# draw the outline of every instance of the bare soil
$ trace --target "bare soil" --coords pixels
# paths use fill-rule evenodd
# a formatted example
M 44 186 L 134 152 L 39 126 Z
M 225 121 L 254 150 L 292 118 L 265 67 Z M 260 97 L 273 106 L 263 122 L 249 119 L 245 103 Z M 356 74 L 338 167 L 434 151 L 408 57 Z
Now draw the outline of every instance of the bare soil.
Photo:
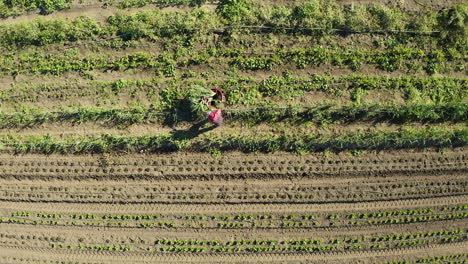
M 113 263 L 348 263 L 370 264 L 405 261 L 416 263 L 425 258 L 447 257 L 447 261 L 467 262 L 468 176 L 468 147 L 444 150 L 364 151 L 297 155 L 289 153 L 224 153 L 220 155 L 203 153 L 139 154 L 53 155 L 16 155 L 0 152 L 0 263 L 82 264 Z M 132 69 L 119 71 L 94 70 L 86 73 L 70 72 L 59 76 L 24 74 L 0 76 L 0 91 L 4 96 L 9 88 L 25 88 L 26 94 L 37 96 L 37 101 L 23 101 L 17 98 L 5 99 L 0 106 L 2 111 L 18 111 L 26 108 L 38 108 L 49 111 L 79 106 L 123 107 L 137 103 L 147 106 L 153 102 L 141 91 L 132 97 L 129 90 L 113 97 L 90 87 L 90 79 L 109 81 L 121 79 L 146 80 L 157 77 L 154 69 Z M 184 122 L 174 129 L 154 123 L 138 124 L 125 128 L 118 128 L 103 122 L 79 124 L 49 122 L 20 128 L 0 129 L 0 135 L 38 136 L 48 134 L 55 137 L 100 135 L 108 133 L 116 135 L 152 135 L 188 130 L 192 125 Z M 203 65 L 177 69 L 178 77 L 191 70 L 208 80 L 227 80 L 234 75 L 260 79 L 292 70 L 295 76 L 306 77 L 313 73 L 331 76 L 356 74 L 380 76 L 408 76 L 404 71 L 384 72 L 371 65 L 365 65 L 357 71 L 327 65 L 298 69 L 293 65 L 279 66 L 270 71 L 239 71 L 229 68 L 226 59 Z M 335 44 L 352 49 L 378 49 L 373 43 L 386 37 L 381 35 L 333 36 L 320 42 L 311 37 L 256 33 L 242 35 L 230 44 L 233 48 L 250 43 L 252 51 L 271 52 L 271 48 L 296 48 Z M 204 135 L 257 135 L 261 133 L 291 134 L 326 133 L 346 133 L 362 129 L 379 130 L 398 130 L 402 125 L 381 123 L 358 123 L 320 127 L 312 124 L 292 124 L 284 122 L 272 125 L 263 124 L 252 126 L 227 121 L 224 126 Z M 100 3 L 93 0 L 82 4 L 73 3 L 72 8 L 46 16 L 40 16 L 34 12 L 15 18 L 0 20 L 0 25 L 37 19 L 70 18 L 85 15 L 100 21 L 117 12 L 133 13 L 142 9 L 117 10 L 114 6 L 103 10 Z M 342 5 L 382 4 L 416 10 L 447 7 L 463 0 L 337 0 Z M 110 49 L 84 41 L 72 46 L 89 56 L 123 56 L 140 51 L 161 53 L 161 43 L 139 42 L 139 48 Z M 264 98 L 280 104 L 294 103 L 311 105 L 324 103 L 347 104 L 351 102 L 349 94 L 337 97 L 319 92 L 313 92 L 294 99 Z M 364 103 L 406 103 L 401 92 L 373 91 L 363 98 Z M 59 44 L 36 49 L 43 53 L 60 54 L 70 48 Z M 296 5 L 301 1 L 269 0 L 262 4 Z M 467 77 L 465 72 L 452 72 L 443 76 Z M 441 124 L 449 128 L 464 128 L 466 124 Z M 189 9 L 172 7 L 164 8 L 163 12 Z M 201 8 L 212 10 L 217 6 L 209 3 Z M 408 124 L 422 129 L 426 124 Z M 41 83 L 51 87 L 37 88 Z M 427 76 L 420 72 L 412 76 Z M 188 252 L 195 249 L 203 252 Z
M 162 263 L 166 262 L 215 263 L 221 262 L 302 263 L 382 263 L 391 259 L 416 260 L 420 258 L 463 253 L 467 244 L 463 239 L 449 244 L 440 243 L 438 238 L 424 238 L 420 246 L 401 248 L 390 242 L 382 242 L 382 249 L 368 248 L 375 237 L 464 229 L 466 225 L 465 217 L 447 218 L 454 208 L 468 204 L 466 193 L 468 167 L 466 149 L 461 148 L 443 154 L 427 151 L 403 151 L 366 153 L 359 157 L 332 154 L 326 158 L 320 155 L 299 156 L 283 153 L 275 155 L 249 155 L 237 153 L 224 154 L 220 159 L 214 159 L 208 155 L 181 154 L 160 156 L 156 155 L 110 156 L 53 156 L 30 155 L 0 157 L 0 220 L 0 259 L 4 262 L 24 263 L 42 261 L 72 260 L 81 263 Z M 358 243 L 364 250 L 338 249 L 323 253 L 213 253 L 213 246 L 201 246 L 212 253 L 173 253 L 159 251 L 161 247 L 154 240 L 183 240 L 230 242 L 236 240 L 271 240 L 281 244 L 291 240 L 316 239 L 329 243 L 335 239 L 361 239 Z M 410 212 L 416 210 L 410 217 L 442 217 L 446 220 L 427 219 L 420 223 L 372 224 L 359 217 L 351 222 L 349 216 L 382 212 Z M 155 223 L 167 223 L 175 226 L 143 228 L 139 224 L 146 220 L 102 220 L 105 215 L 159 215 Z M 80 249 L 76 245 L 124 245 L 133 247 L 129 252 L 114 252 Z M 252 215 L 253 220 L 238 220 L 237 215 Z M 93 215 L 93 218 L 75 219 L 72 215 Z M 227 229 L 220 226 L 223 222 L 239 225 Z M 10 218 L 24 220 L 20 223 L 11 222 Z M 302 226 L 284 227 L 295 222 Z M 56 216 L 39 216 L 43 214 Z

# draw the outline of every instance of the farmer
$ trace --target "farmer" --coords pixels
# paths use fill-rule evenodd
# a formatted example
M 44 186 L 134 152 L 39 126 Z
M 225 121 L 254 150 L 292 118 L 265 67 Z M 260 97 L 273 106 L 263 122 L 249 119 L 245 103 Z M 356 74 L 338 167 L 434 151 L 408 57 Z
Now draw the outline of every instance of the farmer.
M 211 108 L 216 109 L 207 113 L 208 115 L 208 121 L 213 124 L 217 126 L 221 126 L 223 122 L 222 111 L 220 108 L 226 101 L 226 99 L 224 95 L 221 90 L 214 88 L 210 89 L 216 94 L 209 100 L 208 104 Z
M 209 112 L 208 113 L 208 121 L 211 123 L 216 125 L 217 126 L 221 126 L 223 122 L 222 114 L 222 110 L 220 109 L 216 109 L 215 111 Z

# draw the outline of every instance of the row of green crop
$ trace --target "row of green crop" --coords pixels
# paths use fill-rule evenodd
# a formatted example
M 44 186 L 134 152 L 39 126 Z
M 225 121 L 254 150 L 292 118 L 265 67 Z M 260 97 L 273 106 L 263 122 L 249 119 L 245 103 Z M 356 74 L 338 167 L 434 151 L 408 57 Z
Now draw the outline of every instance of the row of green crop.
M 416 263 L 432 263 L 437 262 L 437 263 L 449 261 L 455 259 L 465 259 L 465 262 L 468 255 L 468 253 L 463 253 L 465 254 L 457 254 L 442 256 L 433 257 L 425 258 L 421 258 L 416 261 Z M 450 261 L 449 263 L 451 263 Z
M 179 6 L 183 6 L 198 7 L 208 2 L 210 2 L 215 3 L 219 1 L 199 0 L 156 0 L 158 1 L 150 0 L 122 0 L 118 2 L 117 7 L 122 9 L 126 8 L 141 7 L 148 5 L 155 5 L 159 7 Z
M 184 96 L 192 85 L 201 85 L 205 87 L 219 87 L 226 93 L 229 105 L 254 105 L 263 102 L 265 98 L 276 97 L 283 99 L 289 99 L 301 96 L 306 92 L 320 91 L 335 96 L 342 96 L 348 93 L 352 94 L 352 99 L 357 102 L 370 91 L 380 91 L 401 92 L 406 100 L 412 102 L 431 101 L 435 103 L 462 102 L 468 94 L 468 79 L 452 77 L 431 77 L 427 78 L 415 77 L 395 77 L 360 75 L 328 76 L 312 74 L 309 78 L 301 77 L 293 77 L 291 72 L 284 72 L 283 76 L 275 75 L 262 79 L 244 78 L 240 77 L 221 80 L 209 80 L 198 78 L 191 78 L 177 77 L 167 81 L 160 78 L 141 80 L 130 80 L 122 79 L 111 81 L 91 81 L 87 84 L 58 84 L 49 83 L 20 87 L 14 87 L 0 91 L 0 100 L 4 102 L 20 103 L 25 102 L 38 102 L 43 98 L 64 100 L 70 97 L 94 96 L 101 98 L 112 98 L 113 96 L 128 95 L 132 97 L 144 96 L 156 102 L 159 95 L 164 95 L 164 101 L 173 101 Z
M 457 254 L 441 256 L 432 257 L 424 258 L 417 259 L 415 262 L 407 261 L 399 261 L 385 262 L 385 264 L 402 264 L 423 263 L 440 263 L 459 264 L 463 264 L 467 262 L 466 258 L 468 257 L 468 253 L 465 253 L 461 254 Z
M 271 27 L 282 33 L 315 35 L 319 37 L 335 33 L 337 31 L 349 33 L 367 31 L 410 30 L 417 36 L 419 31 L 429 32 L 434 31 L 443 31 L 436 34 L 443 45 L 451 45 L 463 48 L 466 43 L 465 35 L 467 28 L 464 18 L 467 12 L 468 5 L 463 4 L 439 11 L 429 10 L 424 12 L 416 13 L 401 9 L 378 5 L 361 5 L 349 8 L 337 4 L 333 1 L 325 0 L 310 0 L 294 6 L 261 5 L 245 0 L 222 0 L 214 12 L 201 9 L 196 9 L 186 12 L 145 11 L 134 14 L 119 14 L 109 17 L 105 24 L 101 25 L 92 19 L 86 18 L 80 18 L 73 20 L 38 20 L 31 22 L 0 26 L 0 44 L 11 46 L 42 45 L 59 42 L 117 36 L 125 40 L 167 38 L 182 37 L 186 43 L 193 43 L 198 37 L 202 37 L 212 29 L 230 26 L 227 35 L 237 30 L 235 25 Z M 44 1 L 52 1 L 48 9 L 61 8 L 63 0 L 40 0 Z M 16 6 L 15 2 L 9 6 Z
M 125 127 L 133 124 L 152 121 L 154 122 L 160 120 L 164 113 L 150 109 L 143 108 L 121 109 L 112 109 L 90 108 L 81 108 L 73 110 L 66 110 L 61 112 L 23 113 L 6 114 L 0 113 L 0 128 L 33 126 L 39 124 L 55 122 L 62 122 L 81 123 L 93 121 L 103 121 L 112 126 L 116 125 L 120 127 Z
M 12 16 L 18 16 L 22 14 L 26 11 L 29 11 L 38 9 L 41 12 L 39 13 L 44 15 L 49 14 L 55 11 L 62 10 L 69 7 L 70 0 L 2 0 L 0 3 L 0 18 L 4 18 Z
M 347 222 L 341 221 L 329 221 L 325 220 L 321 222 L 315 221 L 285 221 L 282 219 L 259 221 L 250 221 L 240 222 L 236 220 L 229 222 L 213 222 L 209 223 L 197 221 L 193 222 L 166 222 L 170 219 L 161 218 L 166 221 L 148 222 L 145 220 L 133 222 L 117 221 L 102 221 L 96 220 L 72 221 L 32 219 L 13 217 L 8 218 L 4 217 L 0 217 L 0 223 L 10 223 L 32 225 L 63 226 L 86 226 L 109 227 L 144 228 L 180 228 L 203 229 L 268 229 L 303 228 L 342 227 L 397 224 L 414 223 L 423 223 L 431 221 L 452 220 L 468 219 L 468 212 L 463 213 L 441 214 L 436 214 L 398 218 L 391 218 L 375 220 L 359 221 L 351 221 Z M 340 240 L 329 242 L 333 244 L 343 242 Z
M 374 242 L 389 242 L 405 240 L 425 239 L 430 238 L 436 238 L 455 235 L 462 235 L 466 234 L 466 230 L 453 230 L 449 231 L 445 231 L 415 234 L 406 234 L 391 236 L 394 237 L 398 237 L 398 239 L 394 239 L 382 240 L 371 237 L 371 238 L 362 237 L 358 238 L 338 238 L 323 242 L 321 239 L 281 240 L 262 240 L 258 239 L 246 240 L 233 240 L 229 241 L 211 240 L 180 240 L 158 239 L 155 240 L 154 245 L 175 246 L 219 246 L 221 245 L 229 247 L 244 246 L 267 246 L 290 245 L 295 246 L 331 244 L 350 244 Z
M 456 53 L 451 57 L 444 52 L 439 50 L 435 50 L 427 53 L 422 50 L 418 50 L 405 48 L 396 48 L 383 51 L 349 50 L 334 50 L 321 47 L 314 48 L 290 50 L 277 50 L 274 55 L 239 56 L 231 60 L 229 64 L 243 70 L 271 70 L 276 66 L 280 65 L 293 64 L 298 69 L 302 69 L 308 66 L 320 66 L 326 64 L 348 68 L 354 71 L 360 70 L 363 65 L 376 65 L 377 68 L 384 71 L 391 72 L 398 70 L 404 70 L 409 73 L 421 72 L 424 71 L 430 75 L 443 72 L 460 71 L 465 70 L 464 57 L 461 53 L 450 50 Z M 454 66 L 446 63 L 450 61 L 456 62 Z
M 40 14 L 45 15 L 71 7 L 70 6 L 71 0 L 2 0 L 0 3 L 0 18 L 14 17 L 22 15 L 26 12 L 39 10 Z M 116 6 L 121 9 L 135 7 L 142 7 L 151 4 L 161 7 L 176 6 L 200 6 L 208 0 L 159 0 L 155 1 L 151 0 L 123 0 L 115 2 L 112 0 L 107 0 L 105 1 L 101 1 L 103 7 Z
M 221 86 L 227 89 L 227 93 L 231 102 L 244 103 L 246 99 L 242 100 L 242 96 L 237 100 L 236 93 L 251 94 L 259 93 L 263 96 L 276 96 L 286 99 L 303 94 L 303 92 L 318 91 L 336 95 L 342 95 L 345 91 L 349 91 L 356 101 L 359 94 L 364 94 L 368 91 L 380 90 L 397 91 L 402 91 L 407 99 L 411 101 L 417 101 L 422 98 L 428 98 L 436 103 L 458 101 L 463 100 L 468 94 L 466 87 L 468 86 L 468 79 L 464 78 L 440 77 L 420 78 L 422 77 L 393 77 L 361 75 L 349 75 L 334 77 L 312 74 L 307 78 L 302 78 L 292 77 L 289 73 L 285 72 L 283 76 L 273 75 L 268 78 L 253 84 L 246 83 L 242 80 L 234 80 L 228 81 Z M 232 99 L 233 96 L 236 100 Z
M 442 128 L 429 128 L 427 129 L 401 129 L 397 131 L 359 131 L 350 133 L 336 134 L 284 135 L 258 134 L 250 136 L 228 135 L 223 136 L 214 134 L 204 137 L 194 137 L 193 132 L 189 131 L 156 136 L 126 136 L 104 135 L 89 137 L 73 137 L 62 139 L 54 138 L 48 135 L 39 137 L 35 136 L 24 137 L 20 136 L 1 136 L 0 141 L 4 146 L 4 150 L 19 153 L 42 153 L 46 154 L 57 153 L 68 154 L 122 152 L 128 153 L 190 151 L 212 153 L 222 151 L 267 152 L 284 151 L 302 153 L 328 150 L 335 151 L 362 150 L 373 150 L 419 148 L 438 148 L 461 147 L 468 145 L 468 129 L 458 129 L 453 131 Z
M 418 122 L 425 123 L 432 123 L 451 122 L 456 123 L 468 121 L 468 103 L 453 103 L 451 104 L 425 105 L 354 105 L 337 107 L 332 105 L 276 107 L 276 106 L 257 107 L 249 109 L 240 109 L 224 110 L 224 119 L 228 122 L 234 121 L 251 124 L 284 122 L 299 123 L 310 122 L 318 125 L 335 124 L 347 124 L 357 122 L 388 122 L 401 124 Z M 82 108 L 57 112 L 37 112 L 4 114 L 0 112 L 0 128 L 27 127 L 45 123 L 60 122 L 70 122 L 74 124 L 95 121 L 103 122 L 107 125 L 117 126 L 123 128 L 134 124 L 146 122 L 163 122 L 169 118 L 173 109 L 162 110 L 143 108 L 116 109 Z
M 414 122 L 443 122 L 447 121 L 456 122 L 464 122 L 468 121 L 468 104 L 460 103 L 461 104 L 439 105 L 394 105 L 390 106 L 380 105 L 343 106 L 339 108 L 335 108 L 332 106 L 319 106 L 307 108 L 299 107 L 288 107 L 280 108 L 266 107 L 264 108 L 260 107 L 245 111 L 241 110 L 237 111 L 225 111 L 225 116 L 226 120 L 233 119 L 251 123 L 270 123 L 288 121 L 300 123 L 307 122 L 311 122 L 320 125 L 338 123 L 345 124 L 358 121 L 361 122 L 392 122 L 400 124 Z
M 461 229 L 457 230 L 445 231 L 430 232 L 413 234 L 397 235 L 392 235 L 374 238 L 370 240 L 373 242 L 390 241 L 394 241 L 410 239 L 427 238 L 431 237 L 435 237 L 445 235 L 464 234 L 468 231 L 466 230 Z
M 146 53 L 139 53 L 113 58 L 109 58 L 109 56 L 96 56 L 84 57 L 75 53 L 70 53 L 63 55 L 57 55 L 38 53 L 21 54 L 17 56 L 13 55 L 7 56 L 0 58 L 2 65 L 0 68 L 0 73 L 7 74 L 29 73 L 42 74 L 52 74 L 57 75 L 72 71 L 76 71 L 80 72 L 98 69 L 103 70 L 118 70 L 138 68 L 152 69 L 161 75 L 170 77 L 175 75 L 176 62 L 172 59 L 166 56 L 162 56 Z
M 231 246 L 217 246 L 216 241 L 199 241 L 177 240 L 173 241 L 176 246 L 156 247 L 150 246 L 145 249 L 149 251 L 174 252 L 184 252 L 197 253 L 209 251 L 210 252 L 296 252 L 313 252 L 328 251 L 361 249 L 366 248 L 370 249 L 381 248 L 389 248 L 413 246 L 435 243 L 448 243 L 458 241 L 463 241 L 467 238 L 458 234 L 452 234 L 454 235 L 439 238 L 438 236 L 430 240 L 424 239 L 417 239 L 413 241 L 403 241 L 395 243 L 374 244 L 376 243 L 345 245 L 347 244 L 337 245 L 325 245 L 321 246 L 303 245 L 290 245 L 280 246 L 276 243 L 272 244 L 273 241 L 269 241 L 253 240 L 253 242 L 258 242 L 258 243 L 245 245 L 241 246 L 237 245 Z M 119 246 L 119 249 L 115 249 L 115 246 L 98 247 L 94 246 L 79 246 L 51 243 L 55 249 L 56 247 L 72 249 L 71 248 L 91 249 L 100 250 L 121 250 L 123 251 L 132 250 L 132 246 L 124 246 L 124 250 Z M 360 242 L 355 243 L 362 243 L 363 239 L 354 239 Z M 193 247 L 195 241 L 199 247 Z M 271 243 L 266 245 L 260 244 L 264 242 Z M 203 246 L 201 248 L 199 244 Z
M 298 69 L 312 66 L 317 67 L 326 64 L 338 67 L 345 67 L 357 71 L 363 65 L 375 65 L 378 69 L 390 72 L 401 69 L 410 72 L 425 72 L 430 75 L 443 72 L 464 71 L 466 57 L 457 51 L 455 55 L 449 51 L 455 50 L 435 50 L 428 52 L 416 49 L 397 48 L 386 50 L 354 50 L 335 48 L 316 47 L 304 49 L 279 49 L 266 55 L 258 55 L 245 53 L 241 51 L 221 50 L 212 49 L 197 51 L 192 50 L 187 55 L 168 52 L 161 55 L 143 52 L 138 52 L 118 57 L 110 55 L 92 56 L 84 56 L 75 50 L 70 50 L 64 54 L 46 54 L 38 52 L 15 54 L 16 53 L 6 54 L 0 58 L 1 65 L 0 73 L 7 74 L 32 73 L 37 74 L 50 74 L 59 75 L 66 72 L 75 71 L 81 72 L 93 70 L 124 70 L 137 68 L 150 69 L 162 76 L 173 77 L 177 75 L 176 69 L 185 69 L 189 66 L 206 64 L 210 65 L 227 63 L 232 67 L 244 70 L 271 70 L 275 67 L 295 65 Z
M 74 214 L 52 213 L 35 213 L 24 211 L 18 211 L 10 213 L 12 217 L 27 217 L 50 218 L 57 219 L 61 218 L 82 219 L 124 220 L 145 220 L 166 219 L 189 220 L 220 220 L 224 221 L 229 220 L 241 221 L 250 220 L 291 220 L 295 219 L 310 220 L 319 218 L 336 219 L 340 218 L 353 219 L 358 218 L 362 219 L 373 218 L 379 218 L 397 216 L 417 216 L 440 212 L 455 212 L 468 210 L 468 205 L 458 205 L 460 206 L 444 207 L 438 207 L 419 209 L 410 209 L 394 211 L 380 211 L 363 213 L 341 214 L 334 213 L 322 215 L 318 214 L 286 214 L 282 215 L 274 214 L 248 214 L 226 215 L 185 215 L 175 216 L 153 215 L 133 215 L 129 214 L 123 215 L 113 215 L 107 214 L 103 215 L 91 214 Z

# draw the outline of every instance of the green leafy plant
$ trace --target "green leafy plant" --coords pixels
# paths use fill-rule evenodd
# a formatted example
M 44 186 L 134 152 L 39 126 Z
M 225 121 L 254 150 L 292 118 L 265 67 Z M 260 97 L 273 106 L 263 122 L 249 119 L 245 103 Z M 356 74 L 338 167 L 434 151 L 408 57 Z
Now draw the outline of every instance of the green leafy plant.
M 208 105 L 212 102 L 212 98 L 216 93 L 214 92 L 210 89 L 203 87 L 199 85 L 192 85 L 188 91 L 187 96 L 191 104 L 191 110 L 196 119 L 200 119 L 206 116 L 206 114 L 210 109 Z

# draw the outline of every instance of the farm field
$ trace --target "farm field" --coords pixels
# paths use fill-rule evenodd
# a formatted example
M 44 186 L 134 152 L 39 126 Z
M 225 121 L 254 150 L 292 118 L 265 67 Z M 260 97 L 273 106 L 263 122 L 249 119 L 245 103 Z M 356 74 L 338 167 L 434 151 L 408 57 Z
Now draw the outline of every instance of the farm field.
M 79 0 L 0 0 L 0 264 L 27 263 L 61 264 L 120 263 L 358 263 L 362 264 L 468 263 L 468 3 L 460 0 L 333 0 L 223 0 L 217 1 L 195 0 Z M 206 122 L 207 105 L 200 106 L 195 90 L 220 88 L 228 100 L 222 104 L 223 124 L 218 126 Z

